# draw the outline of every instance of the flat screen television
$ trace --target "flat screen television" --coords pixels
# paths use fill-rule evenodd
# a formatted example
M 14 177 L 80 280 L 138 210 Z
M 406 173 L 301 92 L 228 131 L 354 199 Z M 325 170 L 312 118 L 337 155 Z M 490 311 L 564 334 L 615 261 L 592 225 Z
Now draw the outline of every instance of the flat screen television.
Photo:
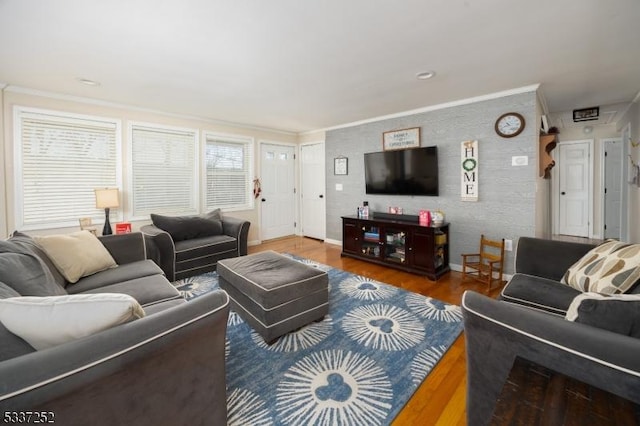
M 413 195 L 438 196 L 438 159 L 436 146 L 368 153 L 364 153 L 366 194 Z

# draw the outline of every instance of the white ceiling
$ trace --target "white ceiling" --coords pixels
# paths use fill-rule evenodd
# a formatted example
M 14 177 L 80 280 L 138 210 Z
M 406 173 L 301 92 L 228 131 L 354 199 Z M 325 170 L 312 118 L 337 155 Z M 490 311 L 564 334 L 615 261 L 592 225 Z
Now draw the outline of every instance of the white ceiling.
M 576 108 L 630 103 L 640 91 L 640 0 L 533 1 L 529 0 L 172 0 L 0 0 L 0 83 L 211 119 L 297 132 L 323 128 L 484 95 L 539 83 L 550 112 L 562 113 Z M 415 73 L 434 69 L 438 76 L 428 81 L 417 81 Z M 77 77 L 100 81 L 99 87 L 88 87 L 77 82 Z

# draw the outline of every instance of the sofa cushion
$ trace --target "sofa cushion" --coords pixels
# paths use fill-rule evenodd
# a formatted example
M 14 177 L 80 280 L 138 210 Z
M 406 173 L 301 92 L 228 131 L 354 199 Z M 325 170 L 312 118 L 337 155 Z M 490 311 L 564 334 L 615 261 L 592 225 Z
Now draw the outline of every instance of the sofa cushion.
M 103 244 L 99 241 L 97 237 L 87 230 L 83 230 L 69 234 L 42 236 L 37 236 L 33 238 L 43 249 L 63 276 L 71 283 L 75 283 L 82 277 L 90 275 L 116 266 L 115 261 Z
M 179 299 L 175 299 L 161 302 L 149 305 L 145 305 L 143 308 L 145 312 L 146 316 L 152 315 L 156 313 L 161 312 L 167 309 L 175 307 L 188 302 L 185 299 L 181 298 Z
M 40 246 L 36 242 L 31 236 L 15 230 L 9 240 L 10 241 L 24 248 L 29 250 L 34 254 L 40 258 L 48 269 L 57 284 L 62 288 L 64 288 L 66 284 L 66 280 L 62 274 L 60 273 L 55 265 Z
M 123 294 L 104 294 L 54 296 L 50 297 L 20 297 L 0 300 L 0 322 L 10 331 L 23 339 L 36 349 L 41 350 L 102 331 L 109 328 L 144 316 L 144 311 L 135 299 Z
M 188 216 L 174 217 L 151 214 L 151 219 L 154 225 L 170 234 L 174 241 L 180 241 L 203 237 L 218 235 L 222 234 L 222 222 L 219 220 L 210 219 L 206 217 L 198 216 Z
M 120 282 L 86 291 L 84 294 L 104 293 L 120 293 L 129 295 L 136 299 L 143 307 L 149 305 L 165 301 L 182 298 L 178 290 L 166 280 L 163 275 L 153 275 Z
M 0 241 L 0 280 L 17 292 L 21 295 L 26 296 L 46 296 L 63 295 L 67 293 L 55 281 L 51 273 L 39 257 L 34 254 L 29 250 L 11 241 Z
M 594 292 L 605 294 L 623 293 L 632 288 L 640 278 L 640 244 L 629 244 L 613 240 L 608 240 L 591 250 L 567 270 L 561 282 L 581 291 Z
M 501 291 L 501 299 L 510 302 L 526 306 L 551 313 L 564 316 L 567 310 L 575 297 L 581 293 L 581 292 L 559 282 L 552 280 L 531 275 L 516 273 Z
M 203 257 L 214 254 L 220 254 L 229 251 L 237 251 L 237 242 L 236 238 L 225 235 L 217 235 L 213 236 L 181 241 L 175 243 L 175 261 L 179 262 L 191 260 L 196 258 Z
M 76 294 L 95 289 L 98 289 L 105 286 L 138 278 L 155 275 L 161 276 L 164 272 L 151 260 L 140 261 L 123 264 L 82 278 L 76 283 L 67 287 L 69 294 Z
M 638 338 L 640 338 L 640 295 L 604 295 L 596 293 L 583 293 L 575 298 L 568 310 L 566 316 L 567 320 L 581 323 L 618 333 Z
M 0 282 L 0 299 L 3 299 L 13 297 L 19 297 L 20 295 L 19 293 L 9 286 L 2 282 Z
M 0 362 L 10 359 L 33 352 L 35 352 L 35 349 L 20 337 L 11 332 L 0 322 Z

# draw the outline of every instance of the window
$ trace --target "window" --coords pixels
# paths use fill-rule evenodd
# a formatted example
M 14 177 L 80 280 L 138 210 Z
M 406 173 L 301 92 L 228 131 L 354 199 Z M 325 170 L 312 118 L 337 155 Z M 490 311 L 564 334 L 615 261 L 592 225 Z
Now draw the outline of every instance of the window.
M 253 197 L 252 193 L 253 177 L 252 167 L 253 163 L 253 139 L 207 134 L 205 146 L 205 168 L 206 172 L 205 183 L 204 208 L 208 211 L 216 208 L 231 209 L 253 209 Z
M 198 144 L 197 131 L 188 129 L 169 128 L 154 125 L 138 124 L 131 124 L 131 197 L 132 219 L 147 219 L 150 213 L 169 214 L 194 214 L 198 212 L 198 185 L 197 148 Z
M 14 111 L 14 126 L 16 130 L 14 160 L 15 172 L 16 215 L 15 224 L 18 229 L 38 229 L 71 226 L 78 226 L 78 218 L 89 217 L 102 221 L 105 212 L 95 208 L 94 188 L 120 187 L 120 124 L 117 120 L 17 107 Z M 111 217 L 118 218 L 121 212 L 114 209 Z

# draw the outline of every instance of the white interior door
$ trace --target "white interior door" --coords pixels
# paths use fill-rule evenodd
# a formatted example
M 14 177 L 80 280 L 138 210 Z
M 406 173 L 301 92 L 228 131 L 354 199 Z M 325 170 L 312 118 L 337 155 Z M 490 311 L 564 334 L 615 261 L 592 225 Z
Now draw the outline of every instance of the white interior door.
M 266 240 L 295 234 L 295 183 L 294 176 L 295 164 L 294 159 L 295 147 L 286 145 L 261 144 L 261 173 L 262 193 L 260 198 L 261 210 L 261 239 Z
M 585 237 L 589 237 L 589 229 L 591 214 L 591 168 L 590 161 L 591 141 L 578 141 L 559 144 L 558 170 L 559 190 L 558 200 L 559 212 L 558 234 Z
M 325 194 L 326 190 L 325 177 L 325 170 L 324 147 L 323 143 L 302 145 L 300 153 L 301 163 L 301 191 L 302 233 L 305 236 L 314 238 L 324 240 L 326 229 L 325 211 L 326 201 Z
M 604 207 L 604 238 L 608 238 L 621 239 L 621 232 L 623 177 L 623 150 L 622 141 L 618 139 L 612 139 L 603 141 L 604 149 L 604 197 L 603 201 Z

